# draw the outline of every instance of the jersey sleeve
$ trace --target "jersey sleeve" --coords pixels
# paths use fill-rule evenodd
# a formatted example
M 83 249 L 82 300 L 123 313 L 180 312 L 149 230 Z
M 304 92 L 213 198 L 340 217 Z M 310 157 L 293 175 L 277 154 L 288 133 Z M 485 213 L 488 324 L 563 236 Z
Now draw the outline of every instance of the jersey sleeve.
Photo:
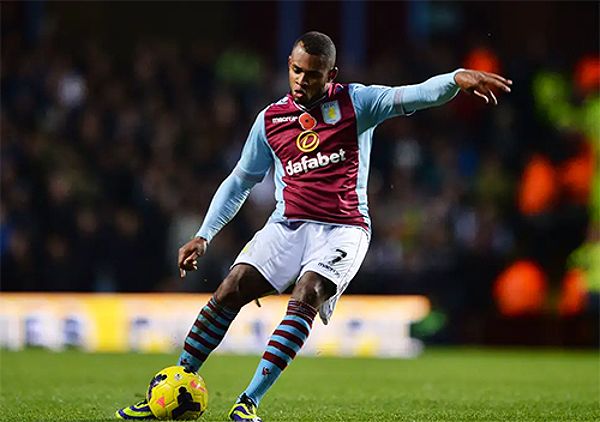
M 242 178 L 234 172 L 227 177 L 221 184 L 217 190 L 210 204 L 202 224 L 195 236 L 204 238 L 208 242 L 235 216 L 245 201 L 254 185 L 254 182 Z
M 373 85 L 367 86 L 355 83 L 349 85 L 349 92 L 355 109 L 359 134 L 377 125 L 387 119 L 404 114 L 401 106 L 396 104 L 397 93 L 400 88 L 380 85 Z
M 245 143 L 239 160 L 234 170 L 234 172 L 244 180 L 258 182 L 262 180 L 270 168 L 273 164 L 273 157 L 270 149 L 267 143 L 264 118 L 265 110 L 263 110 L 258 115 L 249 133 Z
M 244 145 L 240 159 L 231 174 L 221 183 L 210 204 L 202 224 L 196 234 L 197 237 L 202 237 L 209 242 L 237 213 L 245 201 L 253 186 L 258 182 L 262 180 L 270 168 L 273 162 L 271 151 L 267 144 L 264 120 L 264 110 L 257 116 Z

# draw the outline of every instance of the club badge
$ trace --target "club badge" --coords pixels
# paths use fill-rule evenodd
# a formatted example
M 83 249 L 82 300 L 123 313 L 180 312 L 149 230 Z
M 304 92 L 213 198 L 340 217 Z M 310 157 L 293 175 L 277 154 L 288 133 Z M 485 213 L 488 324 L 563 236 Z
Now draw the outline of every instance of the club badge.
M 338 101 L 331 101 L 321 105 L 321 109 L 323 117 L 323 119 L 326 124 L 333 125 L 340 121 L 342 116 Z

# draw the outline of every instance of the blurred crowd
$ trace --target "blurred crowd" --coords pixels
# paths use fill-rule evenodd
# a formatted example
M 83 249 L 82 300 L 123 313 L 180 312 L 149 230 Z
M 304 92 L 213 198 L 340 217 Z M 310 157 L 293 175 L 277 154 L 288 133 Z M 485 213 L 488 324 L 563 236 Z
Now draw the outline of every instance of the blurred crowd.
M 287 93 L 286 63 L 273 63 L 268 52 L 232 44 L 217 47 L 211 44 L 148 40 L 138 42 L 126 58 L 113 56 L 110 49 L 92 40 L 81 40 L 76 51 L 62 46 L 50 31 L 34 44 L 28 44 L 20 31 L 6 31 L 2 39 L 1 184 L 1 226 L 2 290 L 95 291 L 212 291 L 226 273 L 239 250 L 264 223 L 274 206 L 273 187 L 269 178 L 255 188 L 242 210 L 213 242 L 198 271 L 183 282 L 178 279 L 176 260 L 178 247 L 197 231 L 214 191 L 235 165 L 253 119 L 263 107 Z M 376 55 L 361 69 L 341 69 L 339 81 L 398 85 L 420 82 L 437 73 L 450 71 L 482 58 L 484 65 L 515 79 L 513 95 L 499 97 L 500 105 L 492 108 L 463 93 L 449 105 L 389 121 L 379 127 L 374 136 L 369 192 L 373 231 L 371 247 L 363 267 L 349 290 L 355 293 L 404 293 L 433 292 L 458 306 L 488 306 L 492 283 L 502 269 L 516 257 L 532 256 L 531 236 L 523 237 L 529 223 L 522 217 L 515 200 L 525 161 L 540 141 L 535 139 L 552 131 L 536 117 L 531 97 L 531 85 L 538 63 L 512 62 L 498 52 L 487 58 L 485 49 L 470 52 L 444 44 L 443 55 L 432 45 L 429 51 L 416 50 Z M 571 249 L 583 240 L 587 219 L 584 203 L 563 232 Z M 418 54 L 419 61 L 401 58 Z

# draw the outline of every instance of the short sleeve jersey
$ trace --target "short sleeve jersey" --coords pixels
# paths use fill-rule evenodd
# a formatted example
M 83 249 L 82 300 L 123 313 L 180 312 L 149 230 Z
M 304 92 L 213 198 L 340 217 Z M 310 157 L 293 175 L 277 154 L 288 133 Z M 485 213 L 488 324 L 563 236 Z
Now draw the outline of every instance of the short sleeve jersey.
M 382 86 L 366 86 L 359 84 L 332 84 L 323 99 L 306 109 L 295 102 L 290 94 L 270 105 L 259 113 L 251 129 L 235 171 L 247 179 L 261 180 L 270 168 L 274 168 L 276 208 L 271 217 L 270 221 L 312 221 L 340 225 L 359 226 L 370 231 L 370 222 L 366 193 L 373 131 L 378 124 L 387 119 L 402 114 L 402 107 L 394 105 L 398 88 Z

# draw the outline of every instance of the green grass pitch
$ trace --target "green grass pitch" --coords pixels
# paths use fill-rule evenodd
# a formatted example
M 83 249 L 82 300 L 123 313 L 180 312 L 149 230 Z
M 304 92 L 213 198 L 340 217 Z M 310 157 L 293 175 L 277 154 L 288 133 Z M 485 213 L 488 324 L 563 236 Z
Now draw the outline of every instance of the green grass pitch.
M 597 351 L 568 351 L 490 350 L 460 349 L 430 349 L 418 359 L 404 360 L 390 359 L 310 358 L 301 356 L 291 365 L 262 402 L 259 414 L 266 421 L 600 421 L 600 365 Z M 140 399 L 151 376 L 161 368 L 172 365 L 176 360 L 175 355 L 88 354 L 77 352 L 52 353 L 39 350 L 31 350 L 23 352 L 0 352 L 0 421 L 111 421 L 116 408 Z M 246 357 L 213 355 L 201 370 L 209 389 L 209 408 L 202 421 L 224 421 L 235 398 L 246 385 L 254 371 L 259 357 Z

